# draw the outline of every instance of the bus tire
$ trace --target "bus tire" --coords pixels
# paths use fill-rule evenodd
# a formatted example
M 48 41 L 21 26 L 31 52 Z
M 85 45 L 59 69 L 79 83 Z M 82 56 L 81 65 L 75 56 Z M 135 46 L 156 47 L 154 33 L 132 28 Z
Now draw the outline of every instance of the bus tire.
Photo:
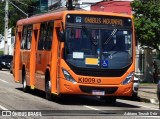
M 23 69 L 22 75 L 22 79 L 23 89 L 24 92 L 28 92 L 29 88 L 27 85 L 26 77 L 26 73 Z
M 52 100 L 51 87 L 51 83 L 50 79 L 47 79 L 45 83 L 45 98 L 48 100 Z
M 131 95 L 132 99 L 137 99 L 138 97 L 138 93 L 133 92 L 132 97 Z
M 2 66 L 0 64 L 0 70 L 2 70 Z

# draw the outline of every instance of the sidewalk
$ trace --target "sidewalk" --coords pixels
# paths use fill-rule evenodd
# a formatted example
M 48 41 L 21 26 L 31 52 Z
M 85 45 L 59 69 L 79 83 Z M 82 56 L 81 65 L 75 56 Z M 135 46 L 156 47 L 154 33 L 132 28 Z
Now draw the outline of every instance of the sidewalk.
M 140 97 L 140 100 L 146 102 L 152 103 L 155 104 L 159 104 L 159 103 L 156 92 L 157 92 L 157 84 L 140 84 L 138 92 L 138 97 Z

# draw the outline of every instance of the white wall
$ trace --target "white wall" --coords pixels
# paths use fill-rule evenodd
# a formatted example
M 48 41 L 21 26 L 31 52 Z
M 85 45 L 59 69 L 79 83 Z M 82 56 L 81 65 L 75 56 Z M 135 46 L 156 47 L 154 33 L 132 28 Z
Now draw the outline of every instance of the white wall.
M 80 6 L 81 8 L 87 10 L 91 10 L 91 5 L 97 2 L 103 1 L 101 0 L 90 0 L 92 1 L 84 0 L 79 0 Z
M 11 55 L 13 54 L 13 47 L 15 39 L 15 38 L 16 37 L 12 36 L 11 35 L 12 28 L 11 28 L 9 29 L 8 30 L 8 38 L 7 36 L 8 40 L 7 42 L 8 46 L 7 45 L 8 49 L 8 54 Z M 0 43 L 0 50 L 4 50 L 4 36 L 3 36 L 0 34 L 2 38 L 0 39 L 2 39 Z
M 0 49 L 4 48 L 4 39 L 2 39 L 2 41 L 0 43 Z
M 91 1 L 87 0 L 79 0 L 79 2 L 86 3 L 94 3 L 99 2 L 104 0 L 89 0 Z

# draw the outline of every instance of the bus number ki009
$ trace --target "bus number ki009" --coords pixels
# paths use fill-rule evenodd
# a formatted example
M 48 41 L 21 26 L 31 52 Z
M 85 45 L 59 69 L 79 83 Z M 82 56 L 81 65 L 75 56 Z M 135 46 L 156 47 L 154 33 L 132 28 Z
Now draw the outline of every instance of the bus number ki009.
M 101 79 L 92 78 L 80 77 L 78 79 L 78 83 L 101 83 Z

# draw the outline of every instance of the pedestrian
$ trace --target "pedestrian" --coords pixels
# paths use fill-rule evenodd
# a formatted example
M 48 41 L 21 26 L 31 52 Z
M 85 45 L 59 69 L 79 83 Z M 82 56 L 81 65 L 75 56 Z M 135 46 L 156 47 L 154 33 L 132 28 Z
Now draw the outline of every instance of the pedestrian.
M 158 83 L 158 66 L 156 61 L 154 61 L 153 64 L 153 81 L 154 83 Z

